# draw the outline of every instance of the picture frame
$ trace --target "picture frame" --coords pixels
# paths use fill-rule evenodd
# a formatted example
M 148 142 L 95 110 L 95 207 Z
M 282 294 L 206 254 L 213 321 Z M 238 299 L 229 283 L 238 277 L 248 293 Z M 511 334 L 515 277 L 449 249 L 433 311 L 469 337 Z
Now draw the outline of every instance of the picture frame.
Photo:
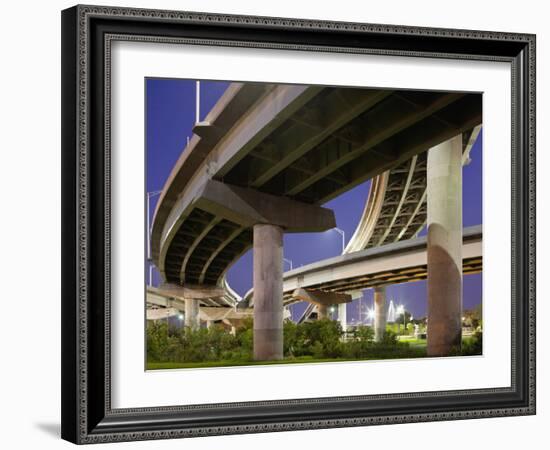
M 535 414 L 535 35 L 525 34 L 246 16 L 79 5 L 62 11 L 62 438 L 77 444 L 296 430 Z M 126 408 L 113 408 L 111 400 L 111 376 L 113 365 L 111 350 L 111 324 L 110 219 L 110 132 L 110 45 L 117 40 L 163 43 L 176 43 L 181 40 L 198 45 L 379 55 L 456 60 L 501 61 L 511 64 L 512 231 L 511 288 L 511 383 L 509 387 L 407 393 L 286 399 L 282 400 Z

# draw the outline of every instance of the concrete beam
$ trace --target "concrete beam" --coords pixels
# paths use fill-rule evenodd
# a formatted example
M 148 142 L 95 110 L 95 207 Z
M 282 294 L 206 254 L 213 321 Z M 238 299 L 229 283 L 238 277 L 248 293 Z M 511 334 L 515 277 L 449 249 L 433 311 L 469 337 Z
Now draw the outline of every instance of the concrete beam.
M 223 319 L 223 323 L 231 327 L 231 334 L 235 335 L 236 329 L 241 327 L 244 323 L 245 318 L 225 318 L 227 319 Z
M 299 288 L 293 291 L 293 297 L 300 300 L 309 302 L 317 305 L 328 306 L 338 304 L 348 303 L 352 301 L 352 295 L 338 292 L 325 291 L 318 289 L 309 289 Z
M 185 274 L 188 263 L 193 253 L 197 247 L 201 242 L 208 234 L 222 219 L 216 216 L 195 238 L 193 242 L 189 247 L 186 253 L 180 269 L 180 280 L 183 284 L 185 281 Z
M 149 304 L 159 306 L 166 308 L 174 308 L 183 313 L 185 307 L 183 299 L 174 298 L 170 295 L 166 295 L 158 291 L 158 289 L 154 287 L 147 287 L 146 298 L 146 302 Z
M 214 180 L 208 180 L 198 192 L 195 201 L 195 206 L 232 222 L 247 226 L 252 226 L 258 224 L 269 224 L 281 227 L 286 232 L 306 232 L 325 231 L 336 226 L 335 216 L 332 210 L 314 205 L 303 203 L 283 197 L 263 193 L 256 190 L 230 185 Z
M 284 273 L 284 292 L 290 303 L 294 291 L 299 288 L 351 292 L 374 287 L 378 285 L 396 284 L 419 281 L 427 278 L 427 237 L 420 237 L 368 249 L 323 260 Z M 482 270 L 482 231 L 480 226 L 464 228 L 462 253 L 464 274 L 476 273 Z
M 427 107 L 416 109 L 411 112 L 405 112 L 401 117 L 397 117 L 391 126 L 384 127 L 378 133 L 373 134 L 370 128 L 367 127 L 362 130 L 363 135 L 353 147 L 341 157 L 336 159 L 331 160 L 326 157 L 325 153 L 330 151 L 329 146 L 331 141 L 327 141 L 324 145 L 317 148 L 315 153 L 317 161 L 330 161 L 330 164 L 322 163 L 312 163 L 315 170 L 315 175 L 307 178 L 298 178 L 293 182 L 289 183 L 292 187 L 287 190 L 286 194 L 290 196 L 298 194 L 335 171 L 362 155 L 374 153 L 369 151 L 386 140 L 413 125 L 419 123 L 424 119 L 449 105 L 465 95 L 461 93 L 452 93 L 440 97 Z M 356 167 L 363 172 L 367 172 L 364 167 L 372 167 L 372 164 L 363 164 Z M 388 166 L 396 165 L 399 162 L 395 160 L 389 161 Z M 402 160 L 405 161 L 411 157 L 416 153 L 412 153 Z M 367 179 L 373 177 L 370 174 Z M 382 171 L 378 171 L 377 175 Z M 336 197 L 332 194 L 332 198 Z
M 430 149 L 428 155 L 427 178 L 428 233 L 427 241 L 428 309 L 428 333 L 427 352 L 429 356 L 448 356 L 452 349 L 461 346 L 462 288 L 462 141 L 462 135 L 458 135 Z
M 211 264 L 219 254 L 221 252 L 236 238 L 244 231 L 245 227 L 239 227 L 228 236 L 223 241 L 219 243 L 217 247 L 211 254 L 208 259 L 205 263 L 201 271 L 199 279 L 199 283 L 203 283 L 206 276 L 208 270 Z
M 223 297 L 225 293 L 224 289 L 219 287 L 195 285 L 187 285 L 183 286 L 171 283 L 163 283 L 157 290 L 159 294 L 185 300 L 186 299 L 199 299 L 197 300 Z
M 146 319 L 155 321 L 156 320 L 168 319 L 170 317 L 177 316 L 180 312 L 175 308 L 169 307 L 171 308 L 150 309 L 149 307 L 146 311 Z
M 200 319 L 206 321 L 217 321 L 227 319 L 237 319 L 241 320 L 245 318 L 253 316 L 253 309 L 249 308 L 236 310 L 233 308 L 207 307 L 200 307 L 199 314 Z
M 304 123 L 300 121 L 294 121 L 294 127 L 303 127 L 293 134 L 294 139 L 288 139 L 286 132 L 273 146 L 275 153 L 275 163 L 265 162 L 262 168 L 251 182 L 251 186 L 260 187 L 276 176 L 298 160 L 353 119 L 389 96 L 394 91 L 372 90 L 361 89 L 357 90 L 347 89 L 349 90 L 334 90 L 324 99 L 328 103 L 318 123 Z M 342 98 L 348 93 L 348 98 Z

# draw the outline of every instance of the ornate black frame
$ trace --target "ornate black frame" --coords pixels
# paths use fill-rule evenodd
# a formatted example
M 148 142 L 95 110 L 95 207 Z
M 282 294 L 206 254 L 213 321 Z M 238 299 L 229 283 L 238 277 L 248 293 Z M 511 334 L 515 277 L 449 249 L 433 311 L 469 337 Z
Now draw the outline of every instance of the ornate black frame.
M 90 6 L 76 6 L 62 12 L 62 437 L 76 443 L 89 443 L 321 428 L 535 414 L 535 35 L 350 23 Z M 270 48 L 447 58 L 508 61 L 512 69 L 512 386 L 504 388 L 349 397 L 337 397 L 224 404 L 125 409 L 112 409 L 110 401 L 110 241 L 109 228 L 110 144 L 109 140 L 110 42 L 117 39 Z

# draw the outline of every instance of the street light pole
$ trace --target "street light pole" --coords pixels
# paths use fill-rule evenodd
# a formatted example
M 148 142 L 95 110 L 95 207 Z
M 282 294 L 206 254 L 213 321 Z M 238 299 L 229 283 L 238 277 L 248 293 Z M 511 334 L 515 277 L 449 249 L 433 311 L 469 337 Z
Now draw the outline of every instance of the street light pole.
M 342 238 L 342 254 L 344 253 L 345 249 L 345 234 L 344 230 L 341 229 L 337 227 L 335 227 L 331 229 L 333 230 L 340 234 Z
M 290 270 L 293 270 L 293 264 L 292 260 L 285 258 L 283 258 L 283 261 L 289 264 L 290 268 Z
M 196 122 L 194 123 L 199 123 L 200 121 L 200 81 L 197 80 L 196 83 Z
M 403 314 L 404 320 L 404 327 L 403 334 L 405 331 L 405 324 L 406 318 L 405 313 L 405 309 L 403 305 L 399 305 L 397 309 L 397 313 L 399 314 Z

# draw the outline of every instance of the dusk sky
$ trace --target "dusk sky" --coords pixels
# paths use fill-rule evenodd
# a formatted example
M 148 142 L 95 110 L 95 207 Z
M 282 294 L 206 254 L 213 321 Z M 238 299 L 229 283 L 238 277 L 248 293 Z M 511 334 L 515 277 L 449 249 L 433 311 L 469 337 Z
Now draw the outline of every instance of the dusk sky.
M 146 79 L 146 145 L 147 171 L 146 188 L 148 192 L 161 190 L 176 161 L 185 149 L 187 137 L 191 138 L 195 117 L 195 80 Z M 333 230 L 320 233 L 284 234 L 284 257 L 292 262 L 294 268 L 341 254 L 342 248 L 342 236 Z M 467 227 L 482 224 L 482 137 L 481 133 L 470 154 L 472 162 L 463 168 L 463 225 Z M 363 211 L 370 187 L 370 180 L 323 205 L 334 210 L 338 227 L 345 231 L 346 244 L 353 234 Z M 387 299 L 403 305 L 417 318 L 425 316 L 427 305 L 426 281 L 387 286 Z M 228 271 L 227 279 L 232 288 L 242 296 L 252 287 L 252 249 L 239 259 Z M 225 90 L 229 83 L 202 81 L 201 86 L 201 119 L 203 119 Z M 463 305 L 466 310 L 482 302 L 482 274 L 464 276 L 463 291 Z M 363 292 L 361 303 L 364 309 L 373 305 L 373 289 L 368 289 Z M 348 304 L 348 321 L 357 320 L 359 301 Z M 292 306 L 293 319 L 297 318 L 306 307 L 303 303 Z M 158 196 L 151 198 L 150 221 L 153 216 Z M 153 279 L 154 286 L 160 282 L 159 274 L 155 272 Z M 289 263 L 285 262 L 284 269 L 289 270 Z M 426 235 L 426 228 L 419 234 Z

